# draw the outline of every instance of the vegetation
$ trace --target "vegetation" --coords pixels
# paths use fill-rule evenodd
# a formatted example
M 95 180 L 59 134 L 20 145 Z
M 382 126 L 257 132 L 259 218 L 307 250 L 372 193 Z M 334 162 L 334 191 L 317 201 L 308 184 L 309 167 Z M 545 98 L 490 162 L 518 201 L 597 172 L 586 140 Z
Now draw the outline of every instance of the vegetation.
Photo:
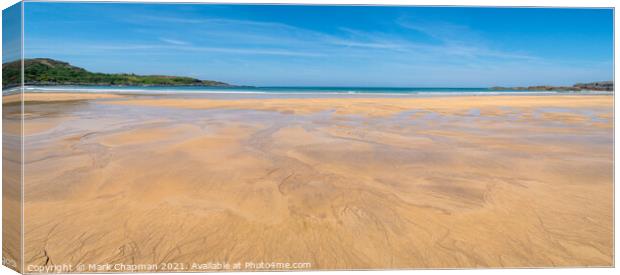
M 495 87 L 490 88 L 496 90 L 520 90 L 543 91 L 579 91 L 584 90 L 607 91 L 614 91 L 614 85 L 613 81 L 602 81 L 600 82 L 582 83 L 578 83 L 572 86 L 550 86 L 544 85 L 540 86 L 518 87 L 500 87 L 502 86 Z
M 116 74 L 96 73 L 90 72 L 82 68 L 73 66 L 68 63 L 52 59 L 44 58 L 24 59 L 24 83 L 27 85 L 108 85 L 131 86 L 230 86 L 229 84 L 221 82 L 208 80 L 202 80 L 189 77 L 154 75 Z M 12 62 L 3 64 L 3 88 L 20 85 L 20 69 L 21 65 L 19 61 Z

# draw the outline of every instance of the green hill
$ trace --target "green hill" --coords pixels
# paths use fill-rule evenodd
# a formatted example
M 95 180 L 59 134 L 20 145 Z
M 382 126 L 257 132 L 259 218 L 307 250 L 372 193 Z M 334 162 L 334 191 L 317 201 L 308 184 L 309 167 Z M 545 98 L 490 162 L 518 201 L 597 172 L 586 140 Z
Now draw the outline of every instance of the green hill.
M 24 76 L 26 85 L 115 85 L 138 86 L 232 86 L 226 83 L 208 80 L 201 80 L 188 77 L 157 75 L 114 74 L 98 73 L 90 72 L 82 68 L 70 65 L 69 63 L 47 58 L 24 59 Z M 3 64 L 3 88 L 19 85 L 20 76 L 20 61 L 15 61 Z

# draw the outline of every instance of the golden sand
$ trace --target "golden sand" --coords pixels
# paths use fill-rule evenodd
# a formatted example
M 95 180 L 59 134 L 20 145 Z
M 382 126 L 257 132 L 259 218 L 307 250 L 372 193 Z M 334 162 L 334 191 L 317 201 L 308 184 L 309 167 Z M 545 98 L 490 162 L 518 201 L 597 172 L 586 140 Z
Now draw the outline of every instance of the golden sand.
M 307 114 L 319 111 L 332 110 L 337 114 L 357 114 L 371 116 L 386 116 L 413 109 L 432 111 L 449 114 L 454 112 L 478 108 L 493 113 L 499 112 L 498 107 L 528 108 L 541 107 L 556 107 L 557 98 L 561 98 L 563 103 L 562 107 L 595 107 L 604 104 L 611 104 L 609 97 L 600 96 L 564 95 L 561 96 L 464 96 L 437 97 L 419 98 L 366 98 L 317 98 L 311 99 L 307 98 L 297 99 L 241 99 L 228 100 L 206 99 L 134 99 L 110 102 L 113 104 L 170 107 L 197 109 L 213 108 L 230 109 L 245 109 L 275 111 L 294 114 Z
M 49 103 L 26 104 L 25 139 L 25 263 L 35 265 L 124 263 L 129 264 L 182 263 L 185 272 L 195 263 L 224 262 L 230 263 L 263 262 L 310 263 L 312 269 L 462 268 L 487 267 L 611 266 L 613 257 L 613 153 L 613 96 L 505 96 L 414 98 L 242 99 L 106 97 L 79 98 L 76 102 L 65 102 L 71 94 L 48 94 L 36 100 L 49 99 Z
M 104 94 L 100 93 L 96 94 L 92 93 L 91 94 L 83 93 L 25 93 L 23 94 L 14 94 L 3 97 L 3 104 L 7 104 L 21 102 L 23 96 L 23 100 L 27 102 L 33 102 L 38 101 L 42 102 L 61 101 L 67 101 L 86 100 L 90 99 L 113 98 L 118 98 L 122 97 L 121 95 L 111 94 Z

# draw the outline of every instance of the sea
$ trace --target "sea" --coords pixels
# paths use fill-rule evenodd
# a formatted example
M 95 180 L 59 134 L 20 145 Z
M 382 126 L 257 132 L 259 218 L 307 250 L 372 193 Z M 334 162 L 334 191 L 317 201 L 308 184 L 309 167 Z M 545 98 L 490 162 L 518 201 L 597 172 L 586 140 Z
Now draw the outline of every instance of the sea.
M 24 92 L 68 92 L 101 93 L 140 94 L 150 94 L 225 95 L 248 96 L 253 97 L 257 96 L 276 97 L 366 97 L 370 96 L 389 97 L 409 97 L 473 95 L 542 95 L 567 94 L 610 94 L 614 92 L 602 91 L 558 91 L 506 90 L 498 90 L 487 88 L 440 88 L 434 87 L 430 88 L 420 87 L 247 87 L 243 86 L 235 87 L 186 86 L 101 86 L 25 86 Z M 3 91 L 4 94 L 19 92 L 19 88 Z

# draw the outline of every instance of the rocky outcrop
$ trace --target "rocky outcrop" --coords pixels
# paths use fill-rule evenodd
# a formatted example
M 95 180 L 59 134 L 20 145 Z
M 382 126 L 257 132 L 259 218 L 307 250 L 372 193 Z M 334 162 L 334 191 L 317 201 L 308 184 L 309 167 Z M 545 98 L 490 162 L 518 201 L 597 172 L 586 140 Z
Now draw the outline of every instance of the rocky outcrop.
M 613 81 L 602 81 L 600 82 L 582 83 L 578 83 L 572 86 L 555 86 L 543 85 L 523 87 L 505 87 L 499 86 L 491 87 L 492 90 L 518 90 L 541 91 L 580 91 L 584 90 L 603 91 L 614 91 L 614 85 Z

